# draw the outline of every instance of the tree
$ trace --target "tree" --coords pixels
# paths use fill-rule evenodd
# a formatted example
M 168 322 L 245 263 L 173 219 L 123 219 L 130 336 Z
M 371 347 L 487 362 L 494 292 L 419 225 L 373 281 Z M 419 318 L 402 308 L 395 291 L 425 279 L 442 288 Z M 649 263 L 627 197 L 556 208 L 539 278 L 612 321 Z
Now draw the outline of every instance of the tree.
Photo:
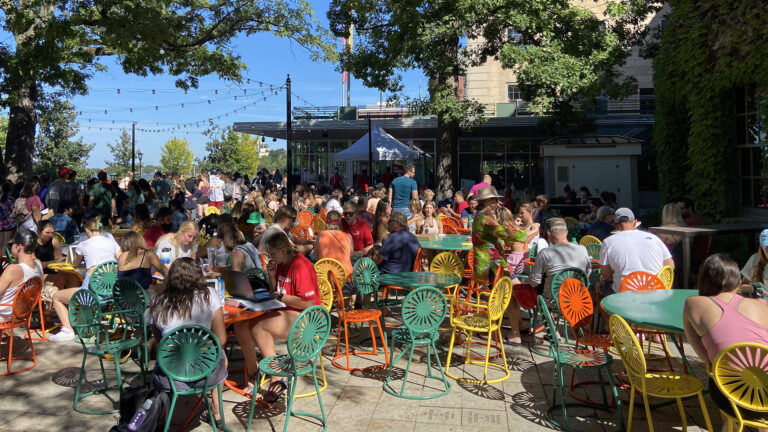
M 115 175 L 121 179 L 130 168 L 132 158 L 131 143 L 131 137 L 126 129 L 122 129 L 120 136 L 114 144 L 106 144 L 112 154 L 113 158 L 111 161 L 104 160 L 107 166 L 107 170 L 110 175 Z
M 474 100 L 460 97 L 459 77 L 464 76 L 468 67 L 480 65 L 490 58 L 500 58 L 506 67 L 514 69 L 519 73 L 524 95 L 532 97 L 539 112 L 546 113 L 559 108 L 562 114 L 569 114 L 564 105 L 581 94 L 603 88 L 627 91 L 626 85 L 612 81 L 619 78 L 613 70 L 626 56 L 626 52 L 639 35 L 638 29 L 647 13 L 660 5 L 643 0 L 605 1 L 609 17 L 604 21 L 588 16 L 591 12 L 569 0 L 520 0 L 501 2 L 490 0 L 441 0 L 423 3 L 416 7 L 411 3 L 392 0 L 332 0 L 328 14 L 332 34 L 348 38 L 351 27 L 357 32 L 354 49 L 341 53 L 341 68 L 349 71 L 370 87 L 396 94 L 402 90 L 401 71 L 409 69 L 421 69 L 427 77 L 429 97 L 426 101 L 408 101 L 416 114 L 436 116 L 438 125 L 437 173 L 440 190 L 452 189 L 457 180 L 458 134 L 461 129 L 469 129 L 483 122 L 483 107 Z M 590 49 L 601 49 L 593 57 L 580 62 L 579 56 L 592 55 Z M 522 39 L 508 37 L 508 29 L 518 30 Z M 609 43 L 618 44 L 618 51 L 610 50 Z M 564 86 L 556 79 L 569 78 Z
M 42 111 L 35 146 L 34 158 L 35 162 L 34 172 L 38 174 L 44 173 L 55 176 L 59 167 L 67 167 L 81 173 L 85 173 L 86 163 L 94 144 L 85 143 L 82 138 L 73 141 L 74 136 L 78 134 L 79 125 L 76 121 L 76 111 L 69 101 L 56 98 L 46 103 L 46 108 Z
M 327 34 L 316 19 L 308 1 L 275 0 L 267 2 L 257 2 L 245 0 L 175 1 L 162 2 L 127 0 L 118 2 L 99 0 L 79 2 L 50 0 L 28 1 L 0 0 L 3 15 L 2 30 L 11 36 L 0 40 L 0 106 L 9 107 L 9 122 L 4 161 L 5 174 L 10 181 L 17 182 L 30 173 L 40 102 L 49 89 L 63 92 L 67 96 L 87 93 L 87 78 L 107 68 L 101 61 L 104 56 L 113 56 L 125 72 L 143 76 L 166 73 L 177 78 L 176 85 L 182 88 L 196 88 L 200 76 L 214 75 L 239 82 L 245 66 L 230 43 L 234 37 L 266 32 L 291 39 L 309 51 L 313 59 L 335 58 Z
M 5 148 L 5 144 L 8 126 L 8 117 L 4 115 L 0 117 L 0 149 L 4 149 Z
M 212 126 L 212 129 L 208 132 L 211 139 L 206 145 L 206 150 L 208 153 L 201 167 L 203 169 L 208 171 L 215 169 L 222 172 L 231 173 L 240 172 L 238 173 L 251 175 L 255 174 L 259 167 L 258 144 L 258 138 L 251 135 L 235 132 L 229 127 L 222 129 Z
M 193 164 L 194 154 L 189 148 L 189 143 L 187 139 L 181 139 L 174 137 L 166 142 L 161 150 L 161 164 L 164 171 L 170 171 L 178 173 L 186 174 L 191 172 Z
M 287 158 L 285 149 L 277 149 L 275 150 L 270 150 L 268 155 L 261 157 L 259 163 L 259 167 L 271 170 L 279 169 L 281 172 L 285 172 L 287 165 Z

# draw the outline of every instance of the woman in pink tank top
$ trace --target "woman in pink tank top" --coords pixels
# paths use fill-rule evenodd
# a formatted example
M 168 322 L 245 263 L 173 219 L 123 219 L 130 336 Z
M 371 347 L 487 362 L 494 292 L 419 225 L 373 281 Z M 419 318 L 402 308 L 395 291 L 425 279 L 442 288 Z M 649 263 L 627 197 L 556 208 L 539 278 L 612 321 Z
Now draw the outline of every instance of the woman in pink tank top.
M 701 360 L 710 365 L 720 352 L 729 346 L 737 343 L 752 342 L 768 345 L 768 307 L 763 300 L 743 298 L 739 293 L 741 276 L 738 265 L 727 254 L 715 254 L 705 260 L 699 273 L 698 284 L 700 296 L 689 297 L 684 306 L 683 317 L 686 337 Z M 727 413 L 732 414 L 731 405 L 710 377 L 709 388 L 711 397 L 718 407 Z M 768 417 L 764 414 L 741 409 L 742 415 L 746 418 L 757 418 Z

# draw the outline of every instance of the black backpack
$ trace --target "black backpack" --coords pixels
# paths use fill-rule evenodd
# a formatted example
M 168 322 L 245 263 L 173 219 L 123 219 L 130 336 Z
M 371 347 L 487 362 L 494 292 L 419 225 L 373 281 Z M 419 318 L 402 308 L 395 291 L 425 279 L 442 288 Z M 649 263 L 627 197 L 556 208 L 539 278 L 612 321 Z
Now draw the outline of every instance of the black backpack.
M 130 432 L 128 426 L 134 415 L 143 405 L 146 400 L 152 400 L 153 402 L 145 418 L 137 432 L 154 432 L 163 428 L 163 413 L 167 413 L 170 403 L 170 399 L 168 393 L 156 390 L 152 384 L 152 376 L 148 378 L 149 384 L 145 385 L 139 377 L 128 387 L 123 390 L 120 399 L 120 418 L 118 424 L 112 427 L 108 432 Z

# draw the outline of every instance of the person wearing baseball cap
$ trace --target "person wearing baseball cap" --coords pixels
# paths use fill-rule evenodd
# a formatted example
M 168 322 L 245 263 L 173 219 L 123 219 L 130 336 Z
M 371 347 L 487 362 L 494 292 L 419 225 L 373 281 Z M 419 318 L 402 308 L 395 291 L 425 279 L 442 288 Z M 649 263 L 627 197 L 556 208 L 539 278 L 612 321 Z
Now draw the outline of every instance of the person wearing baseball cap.
M 657 275 L 662 267 L 668 265 L 674 269 L 675 263 L 669 250 L 660 238 L 652 233 L 638 230 L 639 223 L 636 219 L 634 213 L 629 208 L 621 207 L 614 212 L 614 225 L 618 231 L 604 240 L 600 253 L 601 274 L 603 279 L 600 289 L 604 296 L 619 292 L 623 278 L 634 271 L 642 271 Z
M 768 229 L 761 231 L 759 238 L 759 246 L 757 252 L 752 255 L 741 270 L 741 273 L 745 281 L 752 283 L 761 283 L 766 287 L 768 287 L 768 265 L 765 264 L 768 262 Z
M 390 273 L 407 272 L 413 270 L 413 264 L 420 246 L 417 238 L 408 229 L 408 224 L 406 214 L 400 211 L 393 211 L 389 218 L 387 227 L 390 233 L 383 242 L 381 248 L 373 255 L 373 260 L 379 267 L 381 273 Z
M 38 243 L 36 234 L 26 230 L 21 229 L 15 233 L 10 247 L 11 256 L 18 262 L 15 264 L 9 264 L 2 273 L 0 277 L 0 303 L 11 305 L 18 290 L 21 284 L 34 277 L 42 278 L 43 272 L 41 264 L 35 257 L 34 253 Z M 0 306 L 0 323 L 7 321 L 12 317 L 12 306 Z

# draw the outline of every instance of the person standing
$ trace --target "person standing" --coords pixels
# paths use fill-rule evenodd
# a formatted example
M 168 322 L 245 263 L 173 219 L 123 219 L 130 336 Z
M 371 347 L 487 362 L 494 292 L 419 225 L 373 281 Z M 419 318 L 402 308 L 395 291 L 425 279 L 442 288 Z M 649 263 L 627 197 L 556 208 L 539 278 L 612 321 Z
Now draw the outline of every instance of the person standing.
M 469 192 L 469 196 L 477 195 L 478 191 L 482 188 L 489 186 L 491 186 L 492 180 L 491 176 L 487 174 L 486 173 L 483 177 L 482 181 L 477 183 L 470 188 Z
M 334 167 L 334 175 L 330 177 L 329 181 L 329 185 L 332 189 L 337 188 L 343 189 L 344 185 L 343 180 L 339 173 L 339 169 L 338 167 Z
M 209 176 L 209 204 L 215 207 L 220 210 L 224 201 L 224 190 L 225 184 L 214 169 Z
M 156 201 L 154 204 L 155 209 L 157 209 L 163 205 L 167 205 L 169 198 L 171 190 L 171 184 L 164 177 L 161 171 L 157 171 L 154 176 L 154 179 L 151 183 L 152 188 L 154 189 L 157 197 Z
M 89 201 L 88 205 L 91 215 L 98 214 L 102 216 L 102 220 L 105 218 L 109 218 L 116 214 L 116 200 L 114 192 L 107 182 L 107 176 L 106 172 L 102 170 L 97 174 L 98 182 L 92 186 L 89 192 Z
M 367 172 L 367 169 L 362 169 L 362 173 L 357 176 L 357 180 L 356 184 L 358 189 L 365 189 L 365 185 L 370 185 L 370 179 Z
M 415 175 L 415 166 L 412 164 L 407 164 L 403 175 L 393 180 L 392 181 L 389 189 L 388 200 L 392 203 L 393 211 L 400 211 L 404 213 L 407 219 L 413 215 L 409 208 L 411 199 L 419 200 L 418 193 L 418 186 L 416 182 L 413 178 Z

